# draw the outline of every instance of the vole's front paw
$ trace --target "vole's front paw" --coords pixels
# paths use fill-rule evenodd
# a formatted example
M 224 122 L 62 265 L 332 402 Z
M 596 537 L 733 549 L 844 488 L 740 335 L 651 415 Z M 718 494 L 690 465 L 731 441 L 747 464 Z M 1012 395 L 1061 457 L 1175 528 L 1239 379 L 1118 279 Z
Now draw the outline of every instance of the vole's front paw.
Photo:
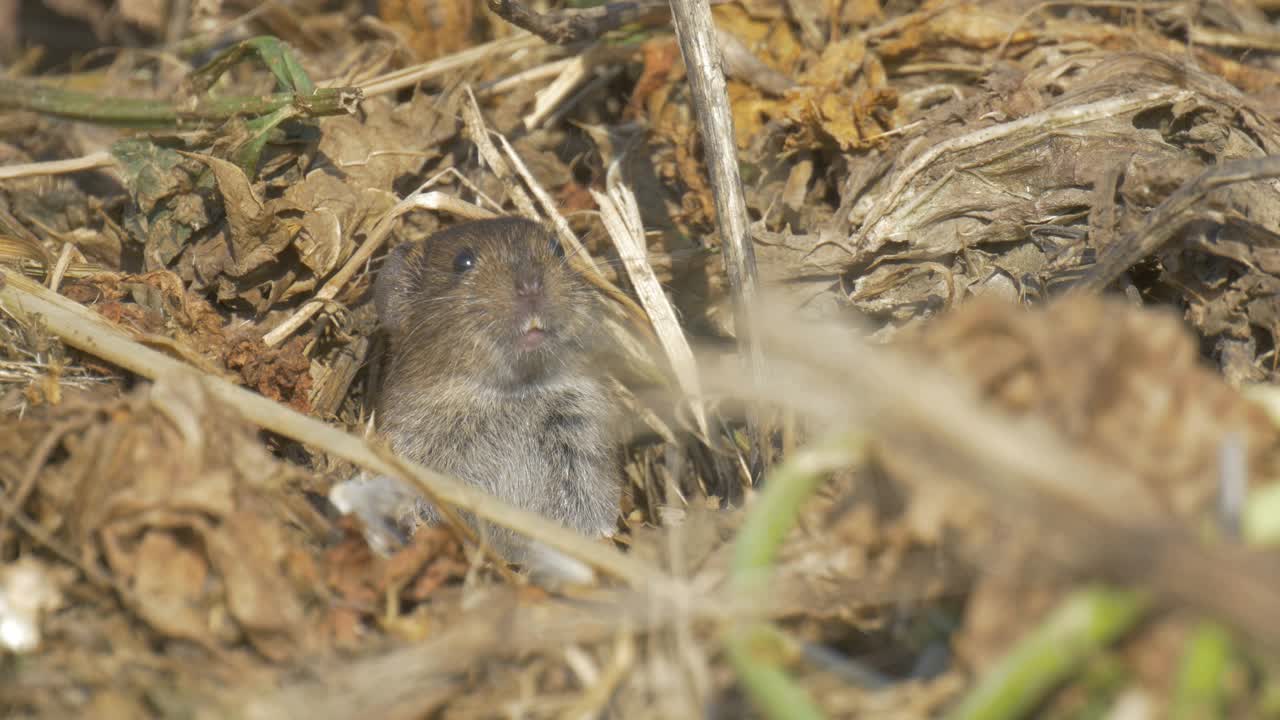
M 373 476 L 363 473 L 352 478 L 336 484 L 331 488 L 328 499 L 342 514 L 355 514 L 363 523 L 365 540 L 374 551 L 384 556 L 392 554 L 407 542 L 409 533 L 405 532 L 401 518 L 412 509 L 417 496 L 397 480 L 383 476 Z

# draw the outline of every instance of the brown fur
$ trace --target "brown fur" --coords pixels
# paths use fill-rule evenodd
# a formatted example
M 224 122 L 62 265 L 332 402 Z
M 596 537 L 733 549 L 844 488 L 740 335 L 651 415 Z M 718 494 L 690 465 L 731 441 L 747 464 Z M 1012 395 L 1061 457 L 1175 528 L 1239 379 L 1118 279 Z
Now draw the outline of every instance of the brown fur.
M 600 336 L 600 298 L 564 260 L 553 235 L 536 223 L 512 217 L 464 223 L 419 242 L 395 247 L 376 281 L 375 298 L 380 319 L 390 338 L 389 356 L 377 408 L 377 425 L 396 451 L 427 466 L 458 477 L 512 503 L 591 536 L 613 533 L 620 497 L 612 400 L 593 360 Z M 539 553 L 509 531 L 476 523 L 499 552 L 513 562 L 537 566 Z M 521 349 L 526 323 L 536 314 L 547 333 L 538 348 Z M 416 515 L 427 523 L 439 521 L 436 510 L 420 499 Z M 474 257 L 474 267 L 458 272 L 454 261 L 466 250 Z

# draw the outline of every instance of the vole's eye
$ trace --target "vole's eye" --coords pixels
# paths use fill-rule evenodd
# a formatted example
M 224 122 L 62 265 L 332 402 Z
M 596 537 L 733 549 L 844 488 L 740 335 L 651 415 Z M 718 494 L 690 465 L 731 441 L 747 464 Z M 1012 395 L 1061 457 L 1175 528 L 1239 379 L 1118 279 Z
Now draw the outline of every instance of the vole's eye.
M 475 267 L 476 263 L 476 259 L 472 250 L 468 248 L 463 248 L 455 257 L 453 263 L 453 268 L 455 272 L 461 274 Z
M 550 246 L 552 251 L 557 258 L 565 258 L 565 251 L 562 245 L 557 238 L 553 237 L 550 240 Z

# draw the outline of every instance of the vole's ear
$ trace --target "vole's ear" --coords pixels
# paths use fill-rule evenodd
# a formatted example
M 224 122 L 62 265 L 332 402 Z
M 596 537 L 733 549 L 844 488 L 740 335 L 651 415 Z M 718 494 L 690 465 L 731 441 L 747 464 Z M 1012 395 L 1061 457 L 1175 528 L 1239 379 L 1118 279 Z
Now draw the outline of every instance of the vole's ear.
M 388 252 L 375 280 L 374 291 L 374 302 L 380 322 L 385 329 L 394 335 L 403 327 L 410 294 L 414 285 L 413 278 L 415 274 L 414 261 L 416 243 L 409 242 L 400 244 Z

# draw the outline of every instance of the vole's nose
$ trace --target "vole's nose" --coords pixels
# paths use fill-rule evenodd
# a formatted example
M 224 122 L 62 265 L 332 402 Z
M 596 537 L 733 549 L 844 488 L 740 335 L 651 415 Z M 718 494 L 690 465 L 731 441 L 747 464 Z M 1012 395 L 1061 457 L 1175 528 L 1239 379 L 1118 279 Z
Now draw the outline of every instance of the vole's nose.
M 524 298 L 534 297 L 542 293 L 543 284 L 541 276 L 536 274 L 525 274 L 516 277 L 515 287 L 517 296 Z

